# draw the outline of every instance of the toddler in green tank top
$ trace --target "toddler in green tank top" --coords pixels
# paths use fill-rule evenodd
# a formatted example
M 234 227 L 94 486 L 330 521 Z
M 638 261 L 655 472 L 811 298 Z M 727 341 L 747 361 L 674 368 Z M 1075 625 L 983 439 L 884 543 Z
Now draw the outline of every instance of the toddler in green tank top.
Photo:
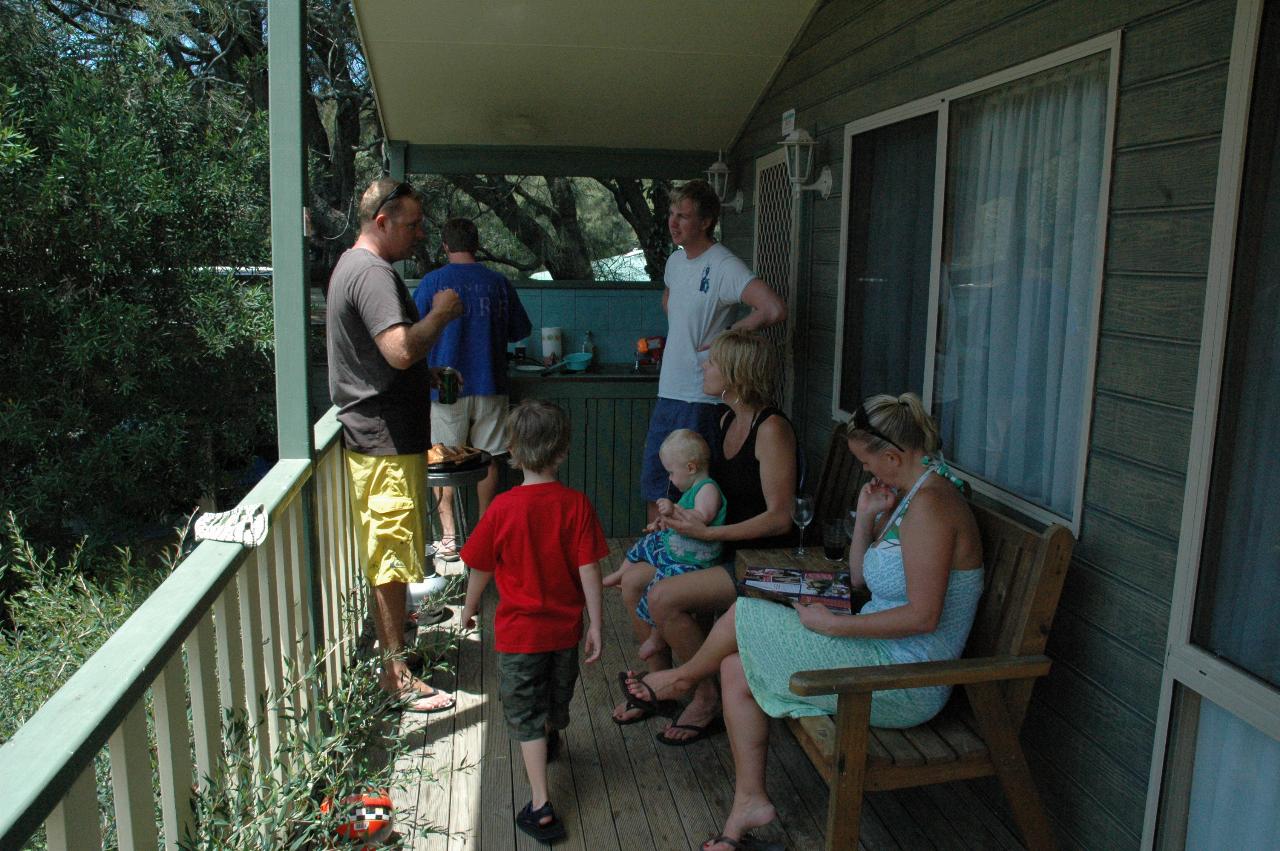
M 629 549 L 621 566 L 602 580 L 606 587 L 622 585 L 640 563 L 652 565 L 655 574 L 646 583 L 636 608 L 637 615 L 648 624 L 653 624 L 648 607 L 648 591 L 661 579 L 718 564 L 722 548 L 720 542 L 700 540 L 679 534 L 665 525 L 665 519 L 683 513 L 696 517 L 709 526 L 719 526 L 725 523 L 727 503 L 719 487 L 709 475 L 710 447 L 698 433 L 688 429 L 679 429 L 672 432 L 661 445 L 659 456 L 672 484 L 683 493 L 676 502 L 666 499 L 658 499 L 658 518 L 645 529 L 646 534 Z M 666 644 L 655 629 L 641 646 L 640 654 L 643 659 L 666 648 Z

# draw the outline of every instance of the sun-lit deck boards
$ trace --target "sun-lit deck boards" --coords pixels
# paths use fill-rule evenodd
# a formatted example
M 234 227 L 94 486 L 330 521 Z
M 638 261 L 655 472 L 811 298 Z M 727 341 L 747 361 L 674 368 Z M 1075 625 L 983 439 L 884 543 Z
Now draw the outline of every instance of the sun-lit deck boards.
M 615 672 L 637 665 L 627 619 L 618 593 L 605 594 L 605 646 L 601 661 L 583 669 L 560 759 L 549 767 L 551 798 L 570 835 L 556 847 L 571 851 L 694 849 L 719 830 L 732 799 L 732 758 L 727 737 L 722 735 L 686 748 L 664 747 L 653 739 L 666 722 L 662 718 L 627 726 L 614 725 L 608 713 L 621 696 Z M 496 662 L 487 631 L 466 637 L 450 659 L 458 674 L 436 673 L 433 683 L 458 694 L 455 710 L 435 715 L 404 715 L 401 733 L 421 745 L 411 758 L 433 771 L 435 780 L 395 795 L 401 825 L 407 823 L 412 809 L 445 832 L 405 845 L 416 850 L 501 851 L 542 847 L 514 827 L 514 814 L 530 798 L 518 745 L 509 739 L 498 699 Z M 1015 835 L 966 783 L 870 795 L 864 812 L 861 846 L 866 849 L 1021 849 Z M 765 835 L 795 851 L 823 848 L 827 789 L 783 724 L 775 724 L 771 738 L 769 789 L 780 819 Z M 492 591 L 485 598 L 484 623 L 491 628 L 496 597 Z M 611 540 L 611 560 L 615 563 L 630 540 Z

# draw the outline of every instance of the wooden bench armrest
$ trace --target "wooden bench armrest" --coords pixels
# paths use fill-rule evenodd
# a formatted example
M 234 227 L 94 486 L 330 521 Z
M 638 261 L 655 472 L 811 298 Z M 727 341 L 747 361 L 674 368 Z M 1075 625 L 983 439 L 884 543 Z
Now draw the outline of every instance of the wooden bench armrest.
M 804 696 L 865 693 L 881 690 L 947 685 L 952 686 L 974 683 L 1034 678 L 1048 674 L 1051 662 L 1045 655 L 966 658 L 955 660 L 803 671 L 793 674 L 789 681 L 792 693 Z

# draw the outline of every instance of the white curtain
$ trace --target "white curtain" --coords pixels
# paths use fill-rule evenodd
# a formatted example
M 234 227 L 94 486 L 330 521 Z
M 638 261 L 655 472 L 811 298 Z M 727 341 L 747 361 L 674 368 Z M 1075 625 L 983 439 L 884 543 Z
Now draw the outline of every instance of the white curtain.
M 963 469 L 1061 515 L 1069 516 L 1074 505 L 1082 424 L 1089 389 L 1085 385 L 1094 296 L 1097 288 L 1098 216 L 1104 153 L 1108 76 L 1107 54 L 1100 54 L 953 104 L 951 108 L 940 329 L 933 404 L 941 422 L 945 450 Z
M 1210 701 L 1201 700 L 1185 847 L 1197 851 L 1239 851 L 1274 848 L 1280 843 L 1280 744 Z

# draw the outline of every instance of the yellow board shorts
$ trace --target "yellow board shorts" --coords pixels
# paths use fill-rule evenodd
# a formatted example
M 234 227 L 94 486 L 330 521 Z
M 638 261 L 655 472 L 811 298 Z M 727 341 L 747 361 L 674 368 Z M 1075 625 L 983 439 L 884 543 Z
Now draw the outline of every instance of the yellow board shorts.
M 358 543 L 362 568 L 371 585 L 378 586 L 393 582 L 410 583 L 422 581 L 424 575 L 423 558 L 425 543 L 422 509 L 424 505 L 426 470 L 426 454 L 373 456 L 346 451 L 347 467 L 350 480 L 353 515 L 359 529 Z

